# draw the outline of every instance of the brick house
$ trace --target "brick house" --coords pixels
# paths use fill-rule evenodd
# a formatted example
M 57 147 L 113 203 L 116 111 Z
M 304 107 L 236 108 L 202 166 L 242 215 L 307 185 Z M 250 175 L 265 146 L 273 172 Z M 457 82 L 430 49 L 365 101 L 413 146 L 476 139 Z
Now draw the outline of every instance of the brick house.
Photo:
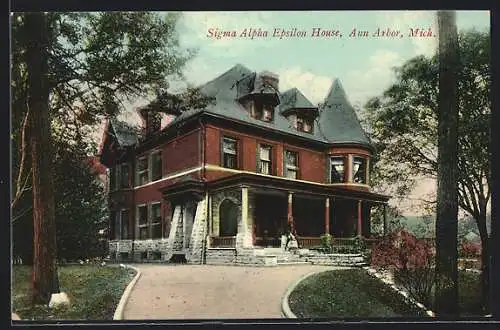
M 241 65 L 237 65 L 201 87 L 199 91 L 215 100 L 206 107 L 183 112 L 162 129 L 159 115 L 144 108 L 140 110 L 144 125 L 142 132 L 113 118 L 108 121 L 102 144 L 101 163 L 109 167 L 110 183 L 109 201 L 110 213 L 110 250 L 113 257 L 138 261 L 166 261 L 176 254 L 182 254 L 191 263 L 211 263 L 216 256 L 226 256 L 230 262 L 251 262 L 263 246 L 280 246 L 282 234 L 290 224 L 296 234 L 300 247 L 309 247 L 320 243 L 319 237 L 326 233 L 342 238 L 370 235 L 370 208 L 386 204 L 390 197 L 372 192 L 369 183 L 370 159 L 374 151 L 339 81 L 335 79 L 320 109 L 314 105 L 296 88 L 280 93 L 279 78 L 270 72 L 255 73 Z

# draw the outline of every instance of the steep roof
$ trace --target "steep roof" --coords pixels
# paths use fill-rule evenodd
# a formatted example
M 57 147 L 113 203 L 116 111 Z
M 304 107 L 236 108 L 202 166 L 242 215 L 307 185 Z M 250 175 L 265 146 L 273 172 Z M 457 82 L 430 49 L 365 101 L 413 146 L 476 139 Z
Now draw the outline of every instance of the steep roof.
M 115 118 L 110 118 L 109 123 L 108 132 L 113 133 L 116 138 L 118 143 L 123 147 L 131 146 L 136 144 L 139 140 L 139 134 L 138 129 L 123 121 L 121 121 Z
M 335 79 L 320 109 L 319 124 L 320 130 L 324 138 L 330 142 L 350 142 L 370 145 L 370 141 L 361 126 L 358 118 L 354 109 L 351 105 L 343 88 L 339 79 Z
M 240 121 L 259 127 L 262 127 L 306 138 L 310 140 L 326 143 L 359 143 L 371 146 L 370 142 L 363 131 L 354 110 L 350 105 L 338 80 L 335 80 L 325 101 L 325 105 L 321 109 L 319 117 L 315 120 L 313 133 L 309 133 L 298 131 L 292 125 L 280 112 L 292 107 L 313 109 L 317 108 L 295 87 L 280 94 L 281 104 L 276 109 L 274 122 L 266 122 L 252 118 L 241 104 L 237 102 L 239 84 L 253 84 L 253 79 L 256 79 L 256 74 L 241 64 L 237 64 L 219 76 L 199 87 L 201 93 L 214 98 L 215 102 L 211 103 L 203 109 L 191 109 L 176 117 L 167 127 L 175 124 L 202 112 Z M 340 103 L 340 108 L 333 109 L 331 105 Z
M 280 112 L 285 112 L 290 109 L 316 109 L 317 107 L 312 104 L 297 88 L 292 88 L 282 93 L 281 97 Z

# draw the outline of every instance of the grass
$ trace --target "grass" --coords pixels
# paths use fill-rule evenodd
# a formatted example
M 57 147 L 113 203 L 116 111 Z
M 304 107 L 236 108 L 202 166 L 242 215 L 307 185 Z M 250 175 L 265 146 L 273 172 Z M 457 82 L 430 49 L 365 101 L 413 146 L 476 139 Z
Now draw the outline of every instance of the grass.
M 348 270 L 334 270 L 313 275 L 300 283 L 291 294 L 289 298 L 290 309 L 299 317 L 306 318 L 366 318 L 389 317 L 413 317 L 426 316 L 418 308 L 405 302 L 403 297 L 379 280 L 369 275 L 363 269 L 352 269 Z M 480 274 L 468 272 L 459 272 L 459 305 L 461 316 L 480 316 L 484 314 L 481 310 L 481 297 Z
M 389 287 L 380 281 L 372 277 L 362 269 L 349 269 L 347 270 L 335 270 L 312 275 L 300 283 L 290 295 L 289 300 L 290 309 L 299 317 L 306 318 L 363 318 L 386 317 L 412 317 L 425 316 L 418 308 L 406 304 L 403 297 L 397 294 Z
M 59 266 L 60 291 L 67 293 L 71 306 L 52 309 L 45 305 L 32 305 L 30 299 L 31 273 L 33 269 L 29 266 L 14 265 L 12 271 L 12 311 L 16 313 L 24 320 L 111 320 L 124 290 L 135 274 L 132 270 L 117 267 L 89 265 Z

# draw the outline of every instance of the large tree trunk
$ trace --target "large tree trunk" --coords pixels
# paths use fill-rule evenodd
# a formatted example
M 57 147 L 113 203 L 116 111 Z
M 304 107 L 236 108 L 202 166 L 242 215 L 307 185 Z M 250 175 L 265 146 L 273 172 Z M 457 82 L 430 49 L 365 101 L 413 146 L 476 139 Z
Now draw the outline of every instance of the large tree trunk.
M 490 293 L 490 245 L 489 236 L 487 232 L 486 219 L 486 211 L 479 213 L 476 219 L 480 235 L 481 241 L 481 285 L 483 310 L 485 314 L 489 313 L 491 300 Z
M 436 235 L 436 273 L 435 282 L 436 286 L 435 311 L 438 316 L 458 316 L 458 288 L 457 281 L 458 273 L 457 264 L 458 254 L 457 250 L 458 210 L 458 169 L 457 165 L 458 143 L 457 73 L 458 69 L 458 43 L 455 12 L 447 11 L 438 11 L 439 40 L 439 83 L 438 144 L 438 179 L 437 202 Z
M 58 285 L 56 259 L 55 202 L 54 204 L 53 185 L 51 139 L 51 133 L 48 104 L 49 98 L 48 69 L 48 48 L 50 28 L 48 24 L 46 13 L 30 13 L 25 15 L 26 36 L 29 36 L 26 55 L 28 76 L 28 99 L 30 130 L 30 144 L 32 153 L 33 209 L 34 233 L 33 287 L 32 298 L 34 303 L 44 304 L 50 302 L 51 294 L 59 291 Z

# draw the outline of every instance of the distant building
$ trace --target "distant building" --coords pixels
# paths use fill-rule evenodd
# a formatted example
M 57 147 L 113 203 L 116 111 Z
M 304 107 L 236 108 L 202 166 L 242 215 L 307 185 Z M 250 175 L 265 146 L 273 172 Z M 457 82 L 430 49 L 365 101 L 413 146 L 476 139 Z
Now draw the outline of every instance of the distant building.
M 210 262 L 216 256 L 226 256 L 229 262 L 249 262 L 239 258 L 268 245 L 281 246 L 280 238 L 287 228 L 293 229 L 302 247 L 319 244 L 321 234 L 330 233 L 337 237 L 370 236 L 370 208 L 375 205 L 386 204 L 390 197 L 372 192 L 370 185 L 370 163 L 374 148 L 363 130 L 339 80 L 335 80 L 320 108 L 314 105 L 296 88 L 279 92 L 279 77 L 269 72 L 255 73 L 240 64 L 199 88 L 202 93 L 215 99 L 206 108 L 186 110 L 162 129 L 160 115 L 144 108 L 139 110 L 144 121 L 143 132 L 115 119 L 109 119 L 103 139 L 100 162 L 109 168 L 110 248 L 113 257 L 138 261 L 169 260 L 174 254 L 183 254 L 190 263 Z

